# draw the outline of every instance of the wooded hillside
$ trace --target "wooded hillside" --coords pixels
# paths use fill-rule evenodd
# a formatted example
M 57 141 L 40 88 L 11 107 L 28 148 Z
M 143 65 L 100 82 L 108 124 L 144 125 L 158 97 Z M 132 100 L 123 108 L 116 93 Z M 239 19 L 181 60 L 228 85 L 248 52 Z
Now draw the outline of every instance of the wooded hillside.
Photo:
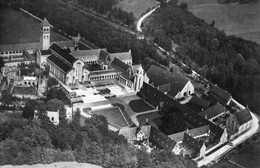
M 209 25 L 202 20 L 196 17 L 191 13 L 185 9 L 183 5 L 177 6 L 173 3 L 169 3 L 168 5 L 159 9 L 148 18 L 144 25 L 144 31 L 148 36 L 152 36 L 155 42 L 166 49 L 171 50 L 173 42 L 178 44 L 180 46 L 177 50 L 176 57 L 181 59 L 187 65 L 214 83 L 227 90 L 233 95 L 233 97 L 246 106 L 247 104 L 251 110 L 255 112 L 260 108 L 260 76 L 259 78 L 260 70 L 260 47 L 257 43 L 249 41 L 233 36 L 228 36 L 223 32 L 215 28 L 213 22 Z

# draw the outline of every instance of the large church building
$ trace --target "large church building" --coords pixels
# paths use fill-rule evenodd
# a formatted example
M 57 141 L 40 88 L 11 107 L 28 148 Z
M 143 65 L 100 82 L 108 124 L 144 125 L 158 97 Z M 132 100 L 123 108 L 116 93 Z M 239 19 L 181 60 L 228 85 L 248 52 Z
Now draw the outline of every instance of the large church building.
M 40 42 L 43 48 L 37 51 L 37 63 L 42 67 L 48 65 L 50 69 L 50 73 L 60 80 L 60 81 L 69 86 L 80 83 L 88 83 L 92 82 L 95 83 L 113 80 L 127 88 L 139 91 L 143 84 L 144 71 L 141 65 L 132 65 L 132 56 L 131 51 L 109 54 L 106 49 L 92 48 L 88 45 L 80 41 L 80 36 L 73 39 L 74 47 L 66 46 L 61 47 L 58 43 L 50 43 L 50 25 L 45 18 L 42 25 L 42 34 Z M 85 46 L 89 46 L 86 48 L 78 46 L 79 42 Z

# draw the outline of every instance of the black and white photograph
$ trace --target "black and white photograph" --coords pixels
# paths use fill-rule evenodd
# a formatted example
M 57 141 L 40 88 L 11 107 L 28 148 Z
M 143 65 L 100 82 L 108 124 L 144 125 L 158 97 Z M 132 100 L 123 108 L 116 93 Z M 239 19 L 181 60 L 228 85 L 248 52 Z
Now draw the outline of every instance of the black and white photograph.
M 260 168 L 260 0 L 254 0 L 0 0 L 0 168 Z

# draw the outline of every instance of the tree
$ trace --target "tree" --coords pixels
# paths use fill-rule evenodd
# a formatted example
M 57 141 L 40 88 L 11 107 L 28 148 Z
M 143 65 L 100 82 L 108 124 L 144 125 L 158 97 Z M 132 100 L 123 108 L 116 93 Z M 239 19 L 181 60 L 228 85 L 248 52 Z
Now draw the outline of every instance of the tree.
M 23 110 L 22 116 L 27 119 L 32 119 L 34 118 L 34 114 L 36 109 L 37 103 L 35 100 L 31 100 L 27 101 L 25 106 Z
M 43 75 L 46 77 L 49 77 L 50 66 L 48 65 L 46 65 L 44 69 Z
M 53 99 L 49 100 L 46 104 L 46 110 L 49 111 L 59 111 L 59 118 L 64 119 L 66 118 L 66 111 L 64 105 L 64 103 L 60 100 L 56 99 Z
M 3 57 L 0 57 L 0 73 L 2 69 L 2 67 L 4 67 L 4 61 Z
M 21 150 L 17 142 L 17 141 L 10 139 L 6 139 L 5 141 L 1 141 L 0 144 L 0 165 L 14 164 L 16 163 L 15 161 L 16 159 L 19 155 L 20 150 Z
M 58 85 L 59 84 L 57 80 L 55 78 L 51 77 L 49 77 L 47 83 L 47 87 L 50 88 L 53 86 Z
M 138 150 L 137 153 L 138 164 L 138 168 L 148 168 L 152 167 L 152 162 L 150 156 L 146 152 L 142 150 Z
M 2 100 L 3 104 L 10 104 L 12 101 L 12 94 L 7 90 L 2 90 Z

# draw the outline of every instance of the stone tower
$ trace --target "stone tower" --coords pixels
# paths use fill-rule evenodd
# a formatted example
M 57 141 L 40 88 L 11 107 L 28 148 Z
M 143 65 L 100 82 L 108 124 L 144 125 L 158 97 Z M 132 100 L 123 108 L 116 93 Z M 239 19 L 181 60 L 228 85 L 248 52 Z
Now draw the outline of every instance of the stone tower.
M 40 43 L 41 41 L 41 49 L 44 50 L 48 50 L 50 46 L 50 26 L 51 26 L 45 17 L 42 23 L 41 38 Z
M 141 87 L 142 89 L 143 83 L 144 71 L 141 65 L 140 64 L 136 70 L 136 72 L 134 76 L 134 89 L 136 92 L 140 91 Z

